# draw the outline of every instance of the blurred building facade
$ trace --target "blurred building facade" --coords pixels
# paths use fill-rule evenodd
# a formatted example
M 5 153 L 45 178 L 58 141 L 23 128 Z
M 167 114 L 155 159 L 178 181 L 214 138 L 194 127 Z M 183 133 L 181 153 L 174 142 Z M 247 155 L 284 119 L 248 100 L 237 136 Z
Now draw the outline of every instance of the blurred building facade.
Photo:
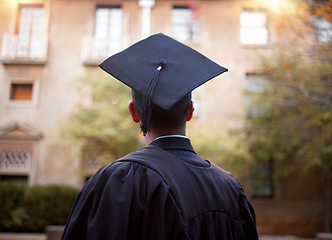
M 66 151 L 66 144 L 61 150 L 52 143 L 59 141 L 55 132 L 57 122 L 68 114 L 78 99 L 77 93 L 67 87 L 66 82 L 83 73 L 88 68 L 98 68 L 98 64 L 107 57 L 152 34 L 160 32 L 173 37 L 197 50 L 218 63 L 228 68 L 229 72 L 202 86 L 198 93 L 200 97 L 198 119 L 207 124 L 217 119 L 229 129 L 242 127 L 246 112 L 245 106 L 247 101 L 244 90 L 254 90 L 261 77 L 255 66 L 255 57 L 258 51 L 263 54 L 273 49 L 273 41 L 277 37 L 273 25 L 273 13 L 270 8 L 273 1 L 265 0 L 138 0 L 0 0 L 0 34 L 1 40 L 0 59 L 0 150 L 1 156 L 0 181 L 19 180 L 26 181 L 30 184 L 67 184 L 78 187 L 82 187 L 83 179 L 80 173 L 80 160 L 78 151 Z M 285 180 L 264 183 L 264 190 L 256 195 L 248 173 L 238 177 L 254 203 L 257 214 L 258 229 L 260 233 L 281 233 L 308 234 L 323 230 L 324 212 L 324 180 L 321 176 L 301 178 L 298 174 Z

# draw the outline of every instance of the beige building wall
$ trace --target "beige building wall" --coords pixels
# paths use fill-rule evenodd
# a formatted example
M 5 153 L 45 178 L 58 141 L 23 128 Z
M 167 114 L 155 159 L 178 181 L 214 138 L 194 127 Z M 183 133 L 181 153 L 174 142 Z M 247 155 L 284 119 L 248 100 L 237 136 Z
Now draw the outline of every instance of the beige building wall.
M 59 0 L 22 0 L 12 1 L 2 0 L 0 4 L 1 17 L 0 34 L 15 35 L 17 30 L 17 18 L 20 4 L 41 4 L 44 8 L 44 33 L 48 40 L 47 54 L 45 61 L 23 61 L 5 59 L 0 66 L 1 81 L 0 124 L 6 129 L 6 125 L 14 122 L 28 125 L 41 133 L 42 137 L 37 141 L 39 146 L 38 151 L 34 153 L 32 161 L 38 164 L 38 171 L 34 171 L 38 176 L 29 177 L 31 184 L 63 183 L 78 186 L 82 185 L 75 169 L 79 163 L 75 161 L 77 154 L 67 152 L 66 144 L 61 145 L 55 131 L 56 123 L 68 114 L 77 100 L 77 94 L 66 84 L 72 79 L 83 73 L 88 66 L 82 61 L 82 41 L 85 36 L 92 36 L 94 31 L 95 8 L 97 4 L 108 4 L 121 6 L 123 13 L 123 48 L 141 39 L 142 20 L 142 10 L 137 1 L 97 1 L 77 0 L 73 1 Z M 196 43 L 187 43 L 213 60 L 229 69 L 228 72 L 201 87 L 199 91 L 201 98 L 201 112 L 198 119 L 204 123 L 216 120 L 220 121 L 227 128 L 242 127 L 244 114 L 242 90 L 243 80 L 248 67 L 247 60 L 247 51 L 239 42 L 239 15 L 243 6 L 242 1 L 199 1 L 200 40 Z M 151 10 L 151 34 L 162 32 L 171 36 L 171 11 L 174 6 L 188 6 L 187 1 L 156 1 Z M 33 103 L 15 102 L 9 101 L 10 81 L 25 82 L 33 81 L 35 94 Z

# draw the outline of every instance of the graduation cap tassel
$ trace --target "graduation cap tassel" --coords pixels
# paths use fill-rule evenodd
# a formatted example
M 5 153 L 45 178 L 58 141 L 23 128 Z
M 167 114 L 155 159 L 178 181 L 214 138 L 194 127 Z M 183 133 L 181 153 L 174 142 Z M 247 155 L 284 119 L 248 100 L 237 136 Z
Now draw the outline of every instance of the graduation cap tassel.
M 143 113 L 141 127 L 142 130 L 144 135 L 149 131 L 150 131 L 150 126 L 152 110 L 152 101 L 153 95 L 159 79 L 159 74 L 161 70 L 164 66 L 166 62 L 165 60 L 161 59 L 158 67 L 154 72 L 151 79 L 146 87 L 145 92 L 143 98 Z

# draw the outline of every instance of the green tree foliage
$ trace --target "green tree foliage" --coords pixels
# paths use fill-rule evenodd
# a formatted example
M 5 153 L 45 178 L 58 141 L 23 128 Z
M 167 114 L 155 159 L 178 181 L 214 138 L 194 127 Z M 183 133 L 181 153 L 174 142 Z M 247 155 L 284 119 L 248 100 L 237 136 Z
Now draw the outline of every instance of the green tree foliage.
M 188 124 L 188 136 L 191 140 L 195 149 L 199 156 L 212 162 L 230 171 L 236 170 L 240 170 L 250 162 L 250 156 L 248 151 L 247 151 L 245 139 L 242 131 L 226 131 L 219 122 L 214 122 L 207 125 L 203 125 L 194 120 Z
M 27 218 L 26 210 L 22 207 L 24 202 L 23 196 L 26 188 L 26 184 L 18 183 L 0 183 L 0 213 L 1 211 L 0 218 L 0 231 L 5 231 L 9 229 L 16 231 L 20 229 L 24 222 Z
M 26 227 L 31 231 L 36 232 L 40 232 L 44 231 L 46 226 L 51 225 L 64 225 L 70 212 L 70 210 L 78 192 L 77 190 L 67 186 L 49 185 L 51 186 L 36 186 L 30 187 L 26 190 L 24 198 L 24 207 L 27 218 L 26 219 Z
M 96 153 L 100 164 L 108 163 L 136 149 L 139 144 L 138 131 L 138 127 L 132 123 L 128 110 L 128 104 L 131 98 L 130 89 L 118 81 L 114 79 L 100 70 L 95 69 L 88 71 L 83 75 L 73 80 L 71 83 L 79 93 L 80 99 L 67 118 L 61 122 L 61 132 L 62 137 L 72 139 L 77 143 L 80 144 L 83 155 L 91 153 Z
M 252 157 L 255 161 L 263 163 L 272 160 L 276 175 L 286 177 L 294 171 L 296 166 L 300 166 L 303 173 L 317 172 L 326 174 L 328 180 L 327 189 L 326 231 L 330 230 L 332 159 L 332 45 L 331 14 L 332 0 L 314 5 L 315 1 L 308 2 L 304 1 L 287 1 L 287 9 L 275 14 L 275 25 L 278 32 L 278 40 L 274 45 L 274 50 L 272 54 L 263 56 L 260 68 L 265 75 L 267 80 L 264 85 L 264 91 L 251 95 L 252 105 L 260 110 L 248 115 L 247 133 Z
M 47 186 L 28 186 L 27 184 L 14 182 L 2 182 L 0 185 L 0 232 L 44 232 L 47 225 L 64 225 L 68 217 L 72 205 L 76 197 L 78 190 L 68 186 L 61 186 L 57 185 Z
M 289 164 L 291 159 L 300 159 L 303 163 L 303 171 L 307 172 L 319 168 L 328 169 L 332 167 L 332 77 L 332 69 L 327 66 L 330 64 L 314 60 L 310 61 L 298 57 L 279 54 L 271 60 L 267 59 L 269 67 L 273 66 L 273 70 L 267 73 L 268 81 L 265 86 L 265 91 L 252 98 L 253 104 L 259 108 L 259 113 L 249 115 L 248 133 L 251 138 L 252 153 L 257 161 L 268 161 L 271 159 L 278 161 L 280 169 L 285 173 L 290 173 Z
M 268 79 L 264 86 L 264 90 L 251 96 L 252 104 L 258 108 L 259 112 L 248 116 L 248 130 L 253 158 L 259 161 L 267 161 L 274 159 L 282 173 L 290 173 L 293 167 L 289 164 L 292 159 L 298 159 L 302 161 L 303 171 L 306 172 L 317 169 L 329 170 L 332 166 L 332 70 L 331 66 L 332 60 L 331 42 L 320 45 L 317 41 L 306 42 L 306 48 L 298 49 L 291 44 L 300 30 L 296 26 L 291 25 L 291 21 L 286 21 L 287 25 L 282 26 L 287 30 L 287 35 L 290 35 L 290 25 L 293 29 L 292 34 L 288 39 L 288 46 L 283 39 L 283 44 L 277 45 L 276 51 L 271 55 L 262 57 L 262 68 Z M 297 7 L 299 12 L 314 9 L 302 4 Z M 307 31 L 309 37 L 313 40 L 312 31 Z M 303 38 L 297 41 L 302 43 Z M 297 19 L 298 15 L 292 16 Z

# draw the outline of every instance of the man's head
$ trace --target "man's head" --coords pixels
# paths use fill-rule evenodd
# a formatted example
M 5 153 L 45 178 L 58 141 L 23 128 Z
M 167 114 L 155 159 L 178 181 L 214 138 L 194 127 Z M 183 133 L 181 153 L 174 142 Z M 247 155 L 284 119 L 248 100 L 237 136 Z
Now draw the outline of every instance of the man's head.
M 213 78 L 227 71 L 227 69 L 217 64 L 195 50 L 169 37 L 162 34 L 155 34 L 134 44 L 128 48 L 110 57 L 100 64 L 101 68 L 111 75 L 131 88 L 135 90 L 133 99 L 136 105 L 130 104 L 129 109 L 135 122 L 141 122 L 143 134 L 145 134 L 150 130 L 160 129 L 164 130 L 168 127 L 182 127 L 184 130 L 185 121 L 191 118 L 193 109 L 192 104 L 188 105 L 190 93 L 196 88 Z M 183 98 L 187 99 L 183 107 L 178 108 L 182 103 Z M 143 99 L 141 104 L 137 99 Z M 136 97 L 137 93 L 141 95 Z M 138 111 L 136 114 L 136 107 Z
M 141 130 L 145 136 L 151 129 L 159 130 L 162 129 L 184 129 L 187 120 L 188 122 L 191 119 L 193 111 L 193 107 L 191 99 L 191 92 L 187 94 L 177 102 L 169 109 L 165 110 L 157 106 L 156 104 L 152 103 L 152 111 L 151 115 L 150 126 L 146 126 L 146 124 L 142 121 L 144 112 L 143 109 L 143 95 L 137 91 L 132 90 L 132 102 L 129 106 L 129 111 L 132 113 L 133 110 L 135 110 L 137 114 L 138 119 L 133 117 L 134 122 L 141 122 Z M 130 108 L 134 107 L 134 109 Z

